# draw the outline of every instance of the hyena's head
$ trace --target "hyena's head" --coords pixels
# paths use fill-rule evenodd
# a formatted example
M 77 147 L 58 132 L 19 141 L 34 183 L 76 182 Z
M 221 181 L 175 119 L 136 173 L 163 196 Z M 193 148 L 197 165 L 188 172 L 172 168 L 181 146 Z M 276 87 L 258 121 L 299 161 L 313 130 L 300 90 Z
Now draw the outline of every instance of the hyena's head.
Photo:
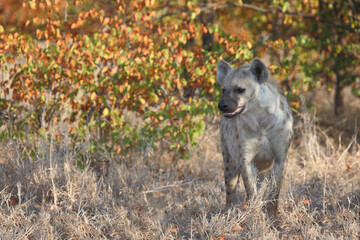
M 230 118 L 247 111 L 248 106 L 251 102 L 257 95 L 261 84 L 268 80 L 269 76 L 268 70 L 265 64 L 259 59 L 255 58 L 250 65 L 244 65 L 237 68 L 232 68 L 226 61 L 222 60 L 217 64 L 217 80 L 220 84 L 222 88 L 222 97 L 218 104 L 219 109 L 224 115 L 226 117 Z

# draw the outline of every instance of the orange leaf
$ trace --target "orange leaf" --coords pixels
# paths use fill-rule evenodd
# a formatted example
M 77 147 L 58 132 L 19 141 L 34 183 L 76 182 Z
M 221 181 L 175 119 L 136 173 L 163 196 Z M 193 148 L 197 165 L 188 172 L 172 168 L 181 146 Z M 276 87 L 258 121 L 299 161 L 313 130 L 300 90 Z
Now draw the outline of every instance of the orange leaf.
M 174 82 L 179 90 L 181 87 L 181 83 L 179 78 L 178 78 L 174 80 Z
M 116 75 L 116 73 L 118 69 L 119 68 L 116 67 L 112 68 L 112 69 L 110 73 L 110 76 L 113 76 L 115 73 Z
M 110 19 L 109 18 L 105 18 L 103 22 L 103 25 L 105 25 L 109 23 L 110 21 Z
M 107 67 L 106 65 L 101 71 L 101 73 L 106 73 L 109 69 L 108 65 Z
M 139 102 L 144 105 L 146 102 L 146 100 L 142 98 L 141 99 L 140 97 Z
M 30 64 L 33 60 L 33 56 L 31 55 L 29 55 L 28 61 Z
M 160 105 L 160 109 L 163 110 L 165 107 L 165 103 L 163 103 Z
M 247 46 L 249 50 L 253 47 L 251 42 L 247 42 Z
M 90 97 L 91 101 L 95 101 L 97 96 L 96 92 L 93 92 Z
M 121 152 L 121 147 L 122 146 L 118 145 L 116 147 L 116 152 L 119 153 Z
M 241 225 L 239 225 L 235 226 L 232 230 L 234 232 L 238 231 L 243 229 Z
M 109 112 L 110 113 L 108 108 L 105 108 L 102 113 L 102 116 L 105 117 L 109 116 Z
M 298 108 L 300 104 L 300 101 L 298 99 L 294 99 L 293 102 L 293 106 L 294 104 L 295 108 Z
M 183 58 L 181 55 L 177 55 L 176 58 L 177 62 L 180 63 L 181 63 L 181 62 Z

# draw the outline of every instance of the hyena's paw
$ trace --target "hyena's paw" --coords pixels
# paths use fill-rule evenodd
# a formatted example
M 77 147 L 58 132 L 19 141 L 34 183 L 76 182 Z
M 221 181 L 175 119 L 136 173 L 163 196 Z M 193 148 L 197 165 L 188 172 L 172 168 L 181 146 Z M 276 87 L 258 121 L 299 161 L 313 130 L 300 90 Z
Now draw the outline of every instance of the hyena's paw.
M 277 203 L 275 204 L 270 202 L 266 204 L 266 210 L 270 219 L 275 220 L 278 218 L 278 208 Z

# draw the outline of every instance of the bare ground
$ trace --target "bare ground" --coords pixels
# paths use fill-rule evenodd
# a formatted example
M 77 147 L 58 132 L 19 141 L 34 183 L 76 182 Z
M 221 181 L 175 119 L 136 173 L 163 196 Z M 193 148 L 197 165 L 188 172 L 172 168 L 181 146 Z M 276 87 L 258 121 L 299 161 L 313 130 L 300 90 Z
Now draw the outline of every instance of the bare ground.
M 258 239 L 360 239 L 360 153 L 357 138 L 359 128 L 353 120 L 346 125 L 350 132 L 346 131 L 347 142 L 332 136 L 335 130 L 328 127 L 320 127 L 316 124 L 318 119 L 307 113 L 297 114 L 296 137 L 290 149 L 281 196 L 279 221 L 275 223 L 268 219 L 262 208 L 264 204 L 260 199 L 245 201 L 245 194 L 243 184 L 238 189 L 241 204 L 229 210 L 225 210 L 225 199 L 222 164 L 219 142 L 218 124 L 219 118 L 209 119 L 206 131 L 199 146 L 192 149 L 190 159 L 186 160 L 176 160 L 170 151 L 144 150 L 131 157 L 124 158 L 104 153 L 90 154 L 87 141 L 76 145 L 64 135 L 63 141 L 56 143 L 51 142 L 51 133 L 46 137 L 33 142 L 37 147 L 37 152 L 29 152 L 27 147 L 19 142 L 3 143 L 0 164 L 0 239 Z M 83 171 L 76 165 L 80 158 L 90 163 Z

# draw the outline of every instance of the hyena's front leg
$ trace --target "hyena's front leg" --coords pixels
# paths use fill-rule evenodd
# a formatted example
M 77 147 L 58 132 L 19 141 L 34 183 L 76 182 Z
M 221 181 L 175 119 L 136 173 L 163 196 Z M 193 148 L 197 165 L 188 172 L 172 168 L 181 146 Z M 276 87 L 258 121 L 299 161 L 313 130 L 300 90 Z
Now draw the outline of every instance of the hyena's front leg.
M 231 157 L 228 151 L 226 146 L 223 146 L 223 151 L 224 171 L 225 186 L 226 192 L 226 206 L 229 207 L 233 204 L 237 202 L 236 189 L 239 180 L 239 176 L 238 165 Z
M 257 195 L 257 174 L 255 168 L 254 162 L 254 158 L 256 155 L 261 145 L 261 141 L 259 139 L 255 138 L 252 139 L 248 138 L 243 140 L 239 142 L 245 143 L 247 144 L 243 144 L 239 145 L 239 149 L 240 149 L 239 153 L 240 157 L 239 167 L 240 173 L 243 179 L 243 181 L 247 195 L 247 198 L 250 199 Z
M 257 185 L 256 174 L 254 165 L 253 160 L 253 156 L 248 156 L 250 157 L 244 157 L 241 159 L 240 168 L 240 172 L 243 179 L 243 181 L 247 195 L 247 197 L 250 201 L 253 197 L 257 195 Z

